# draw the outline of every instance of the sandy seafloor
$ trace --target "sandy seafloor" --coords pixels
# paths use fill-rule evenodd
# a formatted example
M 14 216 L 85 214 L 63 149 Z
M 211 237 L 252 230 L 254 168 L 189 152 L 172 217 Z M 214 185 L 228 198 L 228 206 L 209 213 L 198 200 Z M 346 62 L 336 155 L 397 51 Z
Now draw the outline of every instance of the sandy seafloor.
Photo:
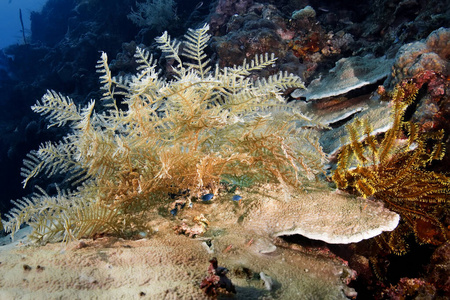
M 275 247 L 265 231 L 240 220 L 258 210 L 255 205 L 223 200 L 208 204 L 195 203 L 193 209 L 184 209 L 175 217 L 163 217 L 154 212 L 150 223 L 153 233 L 142 239 L 128 240 L 115 237 L 103 237 L 71 242 L 67 245 L 59 243 L 40 246 L 26 246 L 26 227 L 16 234 L 15 242 L 0 247 L 0 299 L 205 299 L 209 299 L 198 286 L 206 275 L 210 257 L 217 256 L 220 265 L 229 269 L 229 277 L 236 287 L 237 295 L 221 293 L 218 299 L 347 299 L 344 292 L 352 272 L 343 261 L 333 257 L 319 256 L 297 251 L 292 247 Z M 192 238 L 174 233 L 173 227 L 185 219 L 189 223 L 192 217 L 204 213 L 210 222 L 208 230 L 202 238 Z M 268 291 L 259 276 L 261 271 L 273 279 L 272 290 Z M 259 218 L 255 224 L 265 224 L 260 213 L 253 218 Z M 208 248 L 204 242 L 206 238 L 212 241 L 212 247 Z

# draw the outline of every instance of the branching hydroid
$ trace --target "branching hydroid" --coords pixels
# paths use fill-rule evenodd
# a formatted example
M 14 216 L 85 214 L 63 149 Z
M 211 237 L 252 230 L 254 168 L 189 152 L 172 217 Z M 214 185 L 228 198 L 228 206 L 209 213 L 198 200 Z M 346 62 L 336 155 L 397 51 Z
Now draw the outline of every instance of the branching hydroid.
M 28 199 L 16 201 L 18 207 L 10 213 L 6 228 L 14 233 L 22 223 L 29 223 L 34 230 L 31 236 L 39 242 L 88 237 L 100 232 L 124 232 L 140 226 L 145 221 L 132 217 L 136 212 L 161 202 L 168 194 L 188 190 L 190 197 L 197 197 L 206 190 L 216 191 L 221 179 L 245 177 L 254 184 L 269 182 L 278 183 L 295 190 L 300 190 L 321 171 L 326 158 L 312 129 L 304 129 L 320 126 L 319 122 L 297 110 L 295 106 L 284 101 L 282 90 L 303 87 L 300 78 L 294 75 L 281 73 L 265 79 L 251 80 L 250 73 L 274 64 L 275 57 L 267 55 L 258 56 L 249 63 L 229 68 L 211 70 L 210 62 L 204 51 L 209 41 L 208 25 L 196 30 L 189 30 L 181 56 L 179 52 L 180 43 L 164 33 L 157 41 L 166 56 L 174 59 L 173 71 L 177 78 L 170 81 L 161 78 L 152 55 L 142 48 L 136 48 L 137 73 L 129 77 L 112 77 L 106 54 L 102 54 L 97 66 L 102 86 L 104 111 L 100 113 L 94 110 L 95 101 L 82 108 L 76 106 L 72 100 L 50 90 L 32 109 L 46 117 L 51 126 L 70 125 L 71 131 L 59 143 L 43 143 L 38 150 L 30 153 L 23 164 L 24 185 L 28 184 L 32 178 L 41 174 L 49 176 L 59 173 L 69 174 L 75 185 L 74 191 L 61 191 L 54 197 L 41 192 Z

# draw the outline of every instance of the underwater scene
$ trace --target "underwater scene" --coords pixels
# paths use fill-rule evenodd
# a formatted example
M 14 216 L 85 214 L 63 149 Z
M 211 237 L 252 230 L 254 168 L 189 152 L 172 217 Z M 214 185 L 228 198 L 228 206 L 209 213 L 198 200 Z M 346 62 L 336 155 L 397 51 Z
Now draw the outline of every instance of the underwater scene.
M 0 186 L 0 299 L 360 299 L 450 299 L 450 0 L 385 0 L 365 1 L 329 0 L 120 0 L 5 0 L 0 3 Z

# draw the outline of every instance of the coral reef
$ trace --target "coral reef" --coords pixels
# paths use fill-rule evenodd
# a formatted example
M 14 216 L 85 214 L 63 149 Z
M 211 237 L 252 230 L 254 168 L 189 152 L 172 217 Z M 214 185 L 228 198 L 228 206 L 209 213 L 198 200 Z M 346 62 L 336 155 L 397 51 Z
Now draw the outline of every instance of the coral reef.
M 295 11 L 292 14 L 292 19 L 299 19 L 310 18 L 314 18 L 316 17 L 316 13 L 314 9 L 310 6 L 308 5 L 302 9 Z
M 434 161 L 444 159 L 444 131 L 425 132 L 420 130 L 418 125 L 404 118 L 407 109 L 413 102 L 419 90 L 425 82 L 421 77 L 422 73 L 410 80 L 405 80 L 398 84 L 390 96 L 393 113 L 392 127 L 384 134 L 384 138 L 380 142 L 376 136 L 371 134 L 372 130 L 369 124 L 359 120 L 348 126 L 350 144 L 342 147 L 337 167 L 332 177 L 337 186 L 342 189 L 354 189 L 365 197 L 373 197 L 384 202 L 388 208 L 399 213 L 402 217 L 402 222 L 396 230 L 388 234 L 384 234 L 379 237 L 380 243 L 396 253 L 405 253 L 407 249 L 406 237 L 413 231 L 419 243 L 427 243 L 437 245 L 441 244 L 449 238 L 448 229 L 443 224 L 441 218 L 448 214 L 450 185 L 450 178 L 443 173 L 431 171 L 425 169 Z
M 32 13 L 31 35 L 27 40 L 27 45 L 14 45 L 4 50 L 5 55 L 0 55 L 1 64 L 0 69 L 1 106 L 0 127 L 2 138 L 0 142 L 0 160 L 2 164 L 0 179 L 4 187 L 0 204 L 0 212 L 5 213 L 14 205 L 8 200 L 26 197 L 22 200 L 18 200 L 19 208 L 28 209 L 35 205 L 36 210 L 32 211 L 38 218 L 37 223 L 48 218 L 52 220 L 37 229 L 34 239 L 55 240 L 63 238 L 63 232 L 68 232 L 68 239 L 81 235 L 99 237 L 105 232 L 131 237 L 149 232 L 146 222 L 155 218 L 145 214 L 155 208 L 154 205 L 160 205 L 158 212 L 166 217 L 158 219 L 173 222 L 167 228 L 171 235 L 166 235 L 163 239 L 175 239 L 180 242 L 182 238 L 194 242 L 184 236 L 173 235 L 174 224 L 192 225 L 188 220 L 200 215 L 203 211 L 196 211 L 196 215 L 186 215 L 194 209 L 182 209 L 180 204 L 185 205 L 192 199 L 195 207 L 200 204 L 203 208 L 209 206 L 213 207 L 225 187 L 231 193 L 224 196 L 231 203 L 226 209 L 238 211 L 249 204 L 251 196 L 241 190 L 264 180 L 264 176 L 243 173 L 245 162 L 240 166 L 231 165 L 223 172 L 221 177 L 209 169 L 211 160 L 203 160 L 200 164 L 201 155 L 185 164 L 194 164 L 185 177 L 183 184 L 175 180 L 174 186 L 169 186 L 170 178 L 159 178 L 160 182 L 166 182 L 166 190 L 158 196 L 138 184 L 152 171 L 142 171 L 140 163 L 148 163 L 147 156 L 135 163 L 128 164 L 128 169 L 114 169 L 115 163 L 107 165 L 96 165 L 104 171 L 113 169 L 118 173 L 102 186 L 95 197 L 89 192 L 77 193 L 77 188 L 83 189 L 94 177 L 103 177 L 104 173 L 86 179 L 81 167 L 89 160 L 82 160 L 79 164 L 64 170 L 49 169 L 45 163 L 39 174 L 28 181 L 26 190 L 21 188 L 19 164 L 30 149 L 37 149 L 43 141 L 50 140 L 49 144 L 42 144 L 43 151 L 50 155 L 54 149 L 60 150 L 68 135 L 81 132 L 81 128 L 73 128 L 82 123 L 75 120 L 68 120 L 66 126 L 47 128 L 42 116 L 24 108 L 31 106 L 33 100 L 41 97 L 46 89 L 56 90 L 62 94 L 50 92 L 47 98 L 66 100 L 72 108 L 76 107 L 80 114 L 89 112 L 81 110 L 89 107 L 91 99 L 99 99 L 106 89 L 98 89 L 98 82 L 95 67 L 99 48 L 110 56 L 109 71 L 122 77 L 111 78 L 118 111 L 125 114 L 129 112 L 128 108 L 130 89 L 129 83 L 136 74 L 136 67 L 141 67 L 143 63 L 137 63 L 134 57 L 136 47 L 143 49 L 141 53 L 152 53 L 159 61 L 158 69 L 162 72 L 156 77 L 165 86 L 174 87 L 173 82 L 177 83 L 180 78 L 174 71 L 180 66 L 174 57 L 160 59 L 157 44 L 153 42 L 155 36 L 160 34 L 159 30 L 165 27 L 176 37 L 182 36 L 187 28 L 198 28 L 198 24 L 209 23 L 212 36 L 211 49 L 204 49 L 211 61 L 211 66 L 219 64 L 219 73 L 225 70 L 225 66 L 242 66 L 244 59 L 248 61 L 265 52 L 274 53 L 278 59 L 265 68 L 254 70 L 244 78 L 252 82 L 253 91 L 258 90 L 258 78 L 268 78 L 281 70 L 296 74 L 313 89 L 310 81 L 315 78 L 326 79 L 331 68 L 342 58 L 361 57 L 375 57 L 379 59 L 380 64 L 394 59 L 393 75 L 384 84 L 389 92 L 397 84 L 412 76 L 412 81 L 418 93 L 401 115 L 401 127 L 394 139 L 393 145 L 385 147 L 392 150 L 386 156 L 387 160 L 381 164 L 372 161 L 373 152 L 364 140 L 369 136 L 374 137 L 378 148 L 399 123 L 392 122 L 398 117 L 393 109 L 392 94 L 380 88 L 379 93 L 370 95 L 376 88 L 377 83 L 363 86 L 361 90 L 351 90 L 348 94 L 306 102 L 297 99 L 288 104 L 296 110 L 319 115 L 321 123 L 330 127 L 320 135 L 319 143 L 324 151 L 329 154 L 330 161 L 328 167 L 332 173 L 340 149 L 349 147 L 351 152 L 356 150 L 354 138 L 358 138 L 364 150 L 363 155 L 369 160 L 364 164 L 353 155 L 349 160 L 347 168 L 349 173 L 353 173 L 347 180 L 347 191 L 360 194 L 355 183 L 359 180 L 359 187 L 363 188 L 364 179 L 379 190 L 365 199 L 356 198 L 351 213 L 355 209 L 368 214 L 377 211 L 370 201 L 382 201 L 388 192 L 379 188 L 380 183 L 386 183 L 383 174 L 393 177 L 398 176 L 399 180 L 387 183 L 388 189 L 403 193 L 404 189 L 395 186 L 406 182 L 404 178 L 414 175 L 423 178 L 418 184 L 428 183 L 437 174 L 446 176 L 441 180 L 447 180 L 450 163 L 449 147 L 450 117 L 448 42 L 450 17 L 448 13 L 448 1 L 433 0 L 425 1 L 400 1 L 381 0 L 366 2 L 322 0 L 318 2 L 303 0 L 269 0 L 262 3 L 251 0 L 231 0 L 207 1 L 193 0 L 177 1 L 177 17 L 165 26 L 157 23 L 142 27 L 135 25 L 127 16 L 132 7 L 138 12 L 136 0 L 110 0 L 107 5 L 102 1 L 76 0 L 49 0 L 41 12 Z M 350 266 L 358 271 L 358 283 L 354 286 L 361 298 L 369 298 L 383 293 L 398 297 L 410 297 L 417 296 L 411 289 L 435 286 L 427 290 L 436 297 L 449 298 L 448 285 L 448 241 L 443 243 L 443 229 L 449 229 L 448 205 L 443 201 L 437 204 L 432 193 L 410 201 L 393 199 L 384 203 L 385 208 L 378 207 L 383 215 L 388 215 L 387 208 L 395 210 L 403 216 L 399 227 L 392 233 L 385 233 L 374 239 L 364 240 L 354 245 L 349 245 L 340 254 L 347 253 L 344 259 L 349 261 Z M 297 297 L 297 286 L 293 287 L 291 281 L 302 285 L 307 274 L 298 264 L 283 276 L 273 269 L 251 268 L 254 263 L 243 266 L 233 266 L 230 260 L 239 263 L 241 259 L 246 261 L 248 253 L 241 250 L 236 241 L 231 239 L 226 242 L 215 244 L 217 250 L 227 249 L 225 254 L 220 252 L 219 261 L 230 269 L 230 278 L 236 273 L 247 274 L 236 281 L 233 276 L 233 283 L 238 282 L 239 297 L 246 295 L 264 297 L 276 297 L 282 295 L 292 299 Z M 115 156 L 107 161 L 125 161 L 127 156 L 135 160 L 137 147 L 142 153 L 145 146 L 131 142 L 123 136 L 114 141 L 115 135 L 124 133 L 133 122 L 111 127 L 105 125 L 117 116 L 109 114 L 116 109 L 109 106 L 111 100 L 96 101 L 90 117 L 91 125 L 97 130 L 92 145 L 113 145 L 110 149 Z M 305 223 L 300 225 L 296 223 L 295 229 L 318 237 L 322 231 L 330 232 L 330 236 L 338 236 L 337 231 L 331 232 L 327 226 L 318 224 L 317 217 L 326 214 L 334 215 L 327 210 L 320 210 L 321 206 L 331 205 L 315 199 L 319 193 L 309 194 L 303 199 L 289 198 L 285 192 L 278 192 L 279 196 L 292 202 L 275 201 L 269 200 L 270 206 L 256 207 L 248 214 L 264 216 L 264 212 L 260 208 L 276 208 L 280 210 L 277 218 L 283 220 L 284 216 L 293 223 L 299 220 L 290 211 L 300 215 L 305 211 Z M 15 290 L 4 290 L 3 287 L 10 286 L 19 277 L 10 275 L 18 268 L 10 268 L 0 280 L 10 277 L 11 281 L 2 281 L 2 297 L 13 298 L 19 289 L 26 290 L 29 286 L 31 291 L 40 295 L 44 293 L 41 287 L 46 285 L 45 281 L 32 281 L 32 276 L 39 273 L 44 275 L 54 267 L 49 262 L 44 271 L 36 267 L 37 262 L 26 260 L 17 265 L 20 273 L 26 281 L 16 283 Z M 69 288 L 70 293 L 84 288 L 91 289 L 105 289 L 105 298 L 115 294 L 118 298 L 123 295 L 118 289 L 128 287 L 126 283 L 133 279 L 120 278 L 124 285 L 108 286 L 105 282 L 110 282 L 111 278 L 107 278 L 83 275 L 70 274 L 74 289 Z M 140 296 L 157 297 L 179 297 L 189 294 L 200 299 L 204 296 L 198 287 L 199 282 L 203 276 L 196 275 L 197 282 L 191 284 L 189 289 L 166 287 L 159 289 L 159 281 L 152 281 L 148 289 L 142 289 Z M 270 253 L 269 264 L 274 265 L 274 257 L 281 263 L 281 257 L 277 255 L 280 251 L 267 236 L 259 237 L 253 236 L 241 244 L 259 257 L 266 253 Z M 164 257 L 163 260 L 154 259 L 150 264 L 181 262 L 191 266 L 195 264 L 197 274 L 204 272 L 204 264 L 210 257 L 204 256 L 183 260 Z M 188 184 L 196 186 L 195 172 L 197 165 L 204 166 L 206 176 L 203 188 L 179 191 L 175 191 L 177 185 Z M 181 163 L 186 154 L 182 153 L 175 157 L 175 162 L 167 158 L 173 149 L 164 148 L 166 152 L 160 152 L 151 157 L 163 157 L 156 166 L 169 165 L 174 166 Z M 205 228 L 200 223 L 198 228 L 188 226 L 184 228 L 204 235 L 201 240 L 210 233 L 216 234 L 214 220 L 211 215 L 205 214 L 212 225 Z M 315 286 L 307 291 L 300 288 L 305 298 L 324 298 L 327 285 Z M 336 206 L 340 209 L 351 205 L 345 200 L 352 200 L 351 196 L 340 195 L 333 198 L 333 192 L 322 196 L 332 204 L 336 201 L 346 205 Z M 25 167 L 24 174 L 28 177 L 39 164 L 34 151 Z M 45 278 L 52 284 L 51 290 L 60 298 L 62 280 Z M 209 159 L 217 159 L 212 153 L 225 144 L 213 140 L 205 149 L 211 149 Z M 432 152 L 437 155 L 445 155 L 442 159 L 431 160 L 413 170 L 409 167 L 429 158 Z M 264 290 L 262 277 L 273 278 L 271 293 Z M 294 12 L 300 11 L 309 5 L 310 17 L 292 17 Z M 289 102 L 293 88 L 283 89 L 276 90 L 277 96 L 284 95 Z M 346 125 L 356 117 L 363 121 L 358 121 L 349 127 L 355 136 L 349 139 Z M 282 222 L 284 227 L 265 232 L 273 234 L 279 231 L 287 231 L 293 227 Z M 405 240 L 408 244 L 408 253 L 399 257 L 391 252 L 400 253 Z M 275 225 L 256 223 L 251 228 L 257 231 Z M 198 58 L 183 58 L 184 68 L 189 69 L 188 63 L 196 63 Z M 167 4 L 175 1 L 149 1 L 139 0 L 140 4 L 154 3 Z M 299 236 L 295 235 L 290 237 L 287 249 L 293 249 L 296 245 L 292 241 Z M 237 189 L 241 198 L 238 204 L 230 195 Z M 201 201 L 205 195 L 214 194 L 214 198 L 206 204 Z M 89 193 L 88 206 L 83 206 L 86 200 L 76 199 L 77 194 L 81 197 Z M 419 143 L 409 141 L 410 136 L 414 136 L 412 130 L 416 130 Z M 373 175 L 375 166 L 386 169 L 386 172 Z M 72 156 L 79 148 L 73 147 L 63 155 Z M 90 155 L 99 150 L 85 146 L 84 150 Z M 240 235 L 243 227 L 236 228 L 226 225 L 226 231 L 238 230 Z M 178 174 L 166 172 L 162 169 L 161 174 L 168 174 L 174 178 L 179 178 Z M 264 115 L 272 115 L 271 109 L 257 112 Z M 166 107 L 161 107 L 155 113 L 159 118 Z M 296 125 L 310 128 L 311 124 L 307 121 Z M 278 182 L 278 174 L 271 174 L 269 179 Z M 84 298 L 93 295 L 80 292 L 79 297 Z M 318 184 L 301 178 L 303 184 Z M 327 85 L 330 90 L 338 90 L 339 86 Z M 228 261 L 221 256 L 236 254 Z M 129 206 L 121 212 L 120 202 Z M 160 131 L 166 124 L 158 124 L 155 128 Z M 78 272 L 85 272 L 84 268 L 72 267 Z M 81 155 L 72 157 L 78 164 Z M 96 203 L 104 203 L 101 209 L 94 205 Z M 404 173 L 399 171 L 404 164 L 406 167 Z M 71 223 L 71 218 L 79 220 L 76 224 Z M 279 142 L 273 137 L 269 144 Z M 238 221 L 249 224 L 244 217 Z M 240 287 L 250 283 L 252 287 L 244 288 Z M 2 259 L 2 266 L 11 267 L 5 264 L 6 260 Z M 107 70 L 103 64 L 98 71 Z M 417 237 L 412 234 L 414 230 L 412 226 L 416 228 Z M 402 265 L 397 264 L 401 260 L 408 261 Z M 177 244 L 177 247 L 187 247 L 186 244 Z M 180 44 L 180 49 L 184 50 L 186 44 Z M 129 220 L 125 225 L 117 221 Z M 401 245 L 393 245 L 396 238 Z M 376 240 L 383 249 L 376 248 Z M 178 268 L 176 270 L 184 273 L 186 269 Z M 274 117 L 285 117 L 277 112 Z M 410 191 L 417 192 L 417 187 L 412 187 Z M 356 222 L 357 229 L 365 230 Z M 184 248 L 186 253 L 195 248 Z M 343 288 L 348 298 L 352 291 L 348 292 Z M 442 147 L 448 151 L 440 151 L 437 147 Z M 406 211 L 403 207 L 411 207 L 411 211 Z M 419 217 L 416 212 L 426 212 Z M 165 145 L 169 145 L 176 139 L 172 139 Z M 108 201 L 102 201 L 110 197 L 115 199 Z M 322 247 L 332 249 L 336 245 Z M 370 187 L 366 191 L 368 196 L 371 192 Z M 268 153 L 261 153 L 261 159 Z M 105 220 L 96 223 L 94 219 Z M 345 224 L 339 221 L 339 228 Z M 92 241 L 88 240 L 84 243 L 89 245 Z M 355 170 L 366 173 L 356 174 Z M 70 178 L 76 185 L 71 186 Z M 155 243 L 159 240 L 156 232 Z M 172 282 L 179 281 L 173 276 Z M 322 203 L 314 208 L 314 203 Z M 106 253 L 114 256 L 114 251 Z M 56 248 L 47 247 L 45 251 Z M 207 108 L 211 113 L 215 109 Z M 63 206 L 67 210 L 58 210 Z M 60 232 L 53 236 L 51 232 Z M 170 16 L 174 11 L 167 11 Z M 136 113 L 136 118 L 143 116 Z M 274 137 L 280 132 L 273 132 Z M 74 256 L 67 256 L 70 261 Z M 409 272 L 412 267 L 416 272 Z M 318 275 L 312 282 L 323 275 Z M 212 179 L 210 173 L 217 177 Z M 77 263 L 84 261 L 74 259 Z M 93 257 L 82 257 L 89 260 Z M 413 184 L 410 180 L 405 184 Z M 109 210 L 110 206 L 117 210 Z M 58 181 L 58 187 L 53 183 Z M 437 188 L 435 184 L 430 189 Z M 188 194 L 190 199 L 184 199 Z M 396 246 L 393 252 L 391 246 Z M 26 270 L 21 267 L 26 264 Z M 137 290 L 142 287 L 132 287 Z M 159 19 L 164 23 L 166 19 Z M 286 153 L 278 152 L 282 156 Z M 351 221 L 348 226 L 353 226 Z M 420 296 L 428 296 L 424 293 Z M 329 223 L 334 224 L 332 219 Z
M 168 28 L 171 23 L 175 21 L 177 17 L 176 12 L 176 3 L 172 0 L 147 0 L 144 2 L 137 2 L 136 5 L 137 11 L 132 10 L 132 12 L 127 16 L 132 22 L 140 27 L 150 27 L 154 28 L 159 31 L 164 28 L 164 29 Z
M 307 101 L 331 97 L 342 95 L 348 92 L 377 82 L 388 76 L 392 64 L 391 60 L 385 58 L 363 57 L 353 56 L 355 57 L 343 58 L 336 62 L 335 67 L 329 70 L 329 74 L 323 78 L 314 79 L 305 91 L 299 90 L 294 91 L 291 95 L 295 98 L 304 97 Z
M 303 38 L 292 40 L 288 44 L 290 48 L 295 56 L 304 60 L 308 60 L 308 55 L 312 55 L 316 53 L 322 49 L 324 45 L 323 44 L 323 40 L 321 37 L 320 33 L 312 32 L 311 34 Z
M 180 42 L 171 39 L 166 32 L 156 40 L 168 59 L 174 59 L 173 71 L 176 78 L 170 82 L 159 78 L 156 63 L 148 52 L 140 48 L 136 50 L 138 73 L 131 77 L 112 77 L 107 61 L 107 55 L 103 52 L 97 66 L 102 85 L 104 110 L 98 113 L 94 111 L 95 102 L 91 101 L 86 107 L 78 108 L 71 99 L 49 90 L 32 108 L 36 112 L 46 116 L 52 126 L 71 125 L 71 131 L 58 143 L 44 142 L 37 151 L 29 153 L 22 170 L 25 186 L 40 173 L 50 176 L 62 174 L 78 188 L 74 191 L 58 191 L 57 196 L 50 196 L 42 189 L 32 197 L 16 201 L 17 207 L 11 211 L 5 227 L 14 233 L 23 222 L 33 226 L 32 239 L 39 242 L 89 237 L 102 232 L 124 233 L 145 227 L 145 222 L 138 213 L 169 198 L 168 193 L 176 194 L 187 189 L 190 198 L 199 197 L 206 192 L 216 194 L 221 180 L 225 175 L 250 178 L 253 184 L 270 182 L 282 184 L 286 189 L 301 190 L 321 172 L 326 158 L 313 131 L 303 127 L 321 126 L 319 122 L 303 114 L 292 105 L 285 103 L 280 91 L 303 86 L 299 77 L 281 73 L 265 79 L 250 80 L 250 74 L 274 63 L 275 57 L 257 56 L 252 62 L 238 66 L 211 71 L 205 50 L 209 40 L 208 25 L 196 30 L 188 30 L 182 56 L 178 55 Z
M 434 0 L 424 2 L 418 1 L 397 1 L 393 2 L 386 0 L 381 0 L 368 7 L 365 12 L 369 16 L 366 18 L 361 18 L 364 20 L 359 25 L 363 36 L 368 38 L 381 37 L 384 45 L 394 46 L 425 38 L 429 33 L 438 28 L 447 25 L 449 21 L 449 17 L 447 12 L 448 3 L 440 1 Z
M 426 278 L 428 282 L 433 283 L 437 290 L 443 293 L 446 297 L 450 296 L 450 278 L 448 275 L 450 271 L 450 241 L 448 241 L 436 249 L 431 257 L 430 262 L 426 267 Z
M 401 299 L 405 297 L 418 298 L 424 298 L 431 299 L 436 296 L 436 291 L 433 285 L 430 284 L 424 280 L 419 278 L 401 278 L 398 284 L 390 287 L 383 290 L 380 296 L 384 298 L 391 299 Z
M 226 25 L 226 34 L 220 35 L 216 34 L 212 40 L 212 46 L 219 57 L 219 63 L 221 66 L 228 65 L 240 64 L 243 60 L 265 52 L 272 53 L 282 61 L 286 55 L 287 50 L 284 45 L 282 36 L 277 32 L 281 32 L 285 26 L 284 21 L 274 6 L 264 6 L 260 7 L 255 5 L 249 8 L 249 11 L 242 15 L 235 15 L 230 18 Z M 211 32 L 215 34 L 214 27 Z
M 340 56 L 345 52 L 350 54 L 350 46 L 353 42 L 352 36 L 348 33 L 343 31 L 335 32 L 331 30 L 327 32 L 314 16 L 309 9 L 305 10 L 306 16 L 302 18 L 300 12 L 298 18 L 287 19 L 278 6 L 269 4 L 255 3 L 243 11 L 228 18 L 220 26 L 213 15 L 210 21 L 218 26 L 212 26 L 214 35 L 213 44 L 221 65 L 237 64 L 245 58 L 260 53 L 269 52 L 274 53 L 279 59 L 276 68 L 300 74 L 304 80 L 316 72 L 320 64 L 329 63 L 332 57 Z
M 218 30 L 227 23 L 231 16 L 236 15 L 241 15 L 245 13 L 249 7 L 253 4 L 253 0 L 219 0 L 213 12 L 210 17 L 210 26 L 212 31 L 214 32 Z
M 406 78 L 412 77 L 426 70 L 430 70 L 441 73 L 445 76 L 450 73 L 450 63 L 448 59 L 450 55 L 448 44 L 450 43 L 450 29 L 446 28 L 439 28 L 431 33 L 425 41 L 419 41 L 403 45 L 399 50 L 395 58 L 390 84 L 394 85 Z

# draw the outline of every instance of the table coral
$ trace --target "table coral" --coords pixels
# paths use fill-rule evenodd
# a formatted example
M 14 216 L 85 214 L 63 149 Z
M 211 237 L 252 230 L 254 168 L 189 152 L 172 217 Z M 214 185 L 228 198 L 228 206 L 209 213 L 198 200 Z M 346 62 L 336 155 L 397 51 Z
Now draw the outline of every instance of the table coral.
M 392 64 L 392 60 L 381 57 L 377 58 L 373 57 L 363 57 L 355 56 L 353 57 L 343 58 L 336 62 L 335 67 L 329 70 L 329 74 L 328 74 L 322 78 L 318 78 L 312 81 L 307 90 L 295 90 L 291 95 L 295 98 L 304 97 L 307 101 L 342 95 L 348 92 L 370 84 L 373 84 L 389 75 L 390 69 Z
M 312 240 L 318 240 L 333 244 L 343 244 L 354 243 L 377 236 L 383 232 L 395 229 L 399 221 L 399 215 L 385 208 L 381 203 L 326 190 L 297 195 L 285 195 L 286 199 L 282 201 L 283 191 L 271 186 L 265 194 L 267 199 L 255 203 L 244 222 L 245 227 L 260 235 L 264 233 L 270 236 L 278 236 L 301 235 Z

